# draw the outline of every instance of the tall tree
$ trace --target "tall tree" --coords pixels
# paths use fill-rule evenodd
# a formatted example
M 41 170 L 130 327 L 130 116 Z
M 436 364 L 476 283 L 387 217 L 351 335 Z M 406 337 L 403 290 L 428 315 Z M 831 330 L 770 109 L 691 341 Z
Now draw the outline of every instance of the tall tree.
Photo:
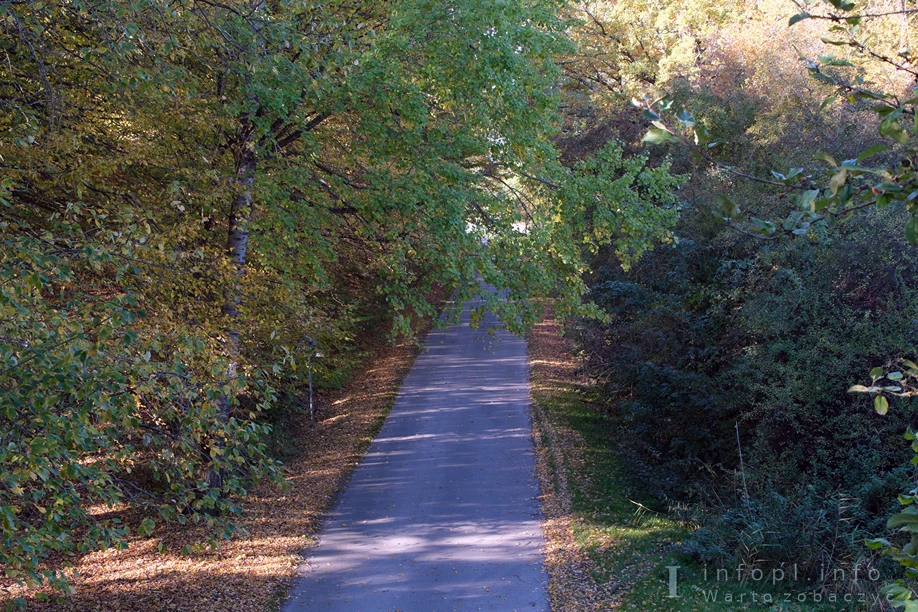
M 572 172 L 558 165 L 551 141 L 558 90 L 556 56 L 569 47 L 553 0 L 434 2 L 428 0 L 307 2 L 296 0 L 72 0 L 59 3 L 0 2 L 0 106 L 0 430 L 0 562 L 17 578 L 39 582 L 39 565 L 50 551 L 85 551 L 121 544 L 128 530 L 114 519 L 90 513 L 91 505 L 132 505 L 146 512 L 140 534 L 152 533 L 156 522 L 206 521 L 231 535 L 231 517 L 253 480 L 280 477 L 279 465 L 266 455 L 263 440 L 269 429 L 258 416 L 284 390 L 296 391 L 304 337 L 319 338 L 339 364 L 353 343 L 355 309 L 384 301 L 394 319 L 393 334 L 410 334 L 415 315 L 432 313 L 431 288 L 445 285 L 461 301 L 478 291 L 481 276 L 510 299 L 489 302 L 514 332 L 523 329 L 538 317 L 537 298 L 559 295 L 565 312 L 583 312 L 582 253 L 611 238 L 632 258 L 667 232 L 658 211 L 626 188 L 641 170 L 621 163 L 620 151 Z

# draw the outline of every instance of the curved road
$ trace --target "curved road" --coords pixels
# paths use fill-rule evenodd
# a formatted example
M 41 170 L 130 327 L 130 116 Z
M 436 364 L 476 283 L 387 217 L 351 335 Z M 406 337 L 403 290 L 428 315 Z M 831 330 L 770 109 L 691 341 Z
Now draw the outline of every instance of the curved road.
M 431 612 L 461 610 L 548 610 L 546 576 L 543 566 L 538 484 L 535 479 L 530 417 L 528 368 L 525 341 L 501 331 L 496 342 L 483 330 L 495 323 L 489 314 L 480 331 L 469 328 L 469 310 L 466 306 L 461 325 L 432 333 L 402 386 L 391 413 L 321 531 L 318 546 L 310 551 L 284 609 L 288 612 L 307 610 L 378 612 Z

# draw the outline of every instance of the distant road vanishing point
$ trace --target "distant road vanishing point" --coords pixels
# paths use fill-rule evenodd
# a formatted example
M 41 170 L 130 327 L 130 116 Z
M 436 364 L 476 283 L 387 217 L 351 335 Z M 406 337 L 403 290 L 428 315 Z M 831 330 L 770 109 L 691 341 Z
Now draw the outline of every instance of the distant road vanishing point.
M 308 610 L 376 612 L 434 612 L 460 610 L 548 610 L 547 579 L 543 563 L 540 512 L 531 433 L 529 380 L 525 341 L 502 331 L 496 340 L 483 330 L 496 323 L 489 314 L 478 331 L 470 328 L 468 303 L 460 325 L 432 333 L 403 384 L 389 417 L 320 532 L 318 546 L 310 550 L 283 610 L 289 612 Z

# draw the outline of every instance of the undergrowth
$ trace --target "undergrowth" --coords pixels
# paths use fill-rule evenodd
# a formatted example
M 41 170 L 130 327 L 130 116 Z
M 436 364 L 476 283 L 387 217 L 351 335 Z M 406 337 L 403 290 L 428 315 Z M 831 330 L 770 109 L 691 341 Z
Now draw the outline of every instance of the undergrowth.
M 795 583 L 792 566 L 785 569 L 783 578 L 780 573 L 754 572 L 749 568 L 699 562 L 687 545 L 695 539 L 698 524 L 687 507 L 668 507 L 649 491 L 652 483 L 640 483 L 629 477 L 621 452 L 624 431 L 618 418 L 594 404 L 596 390 L 547 375 L 533 386 L 536 425 L 566 431 L 574 435 L 542 436 L 541 444 L 563 446 L 548 455 L 562 458 L 551 466 L 553 471 L 563 470 L 569 485 L 571 521 L 577 547 L 587 555 L 591 574 L 585 588 L 595 587 L 613 595 L 606 605 L 629 611 L 670 611 L 674 612 L 735 610 L 826 611 L 856 611 L 881 609 L 870 578 L 860 571 L 859 582 L 852 580 L 854 568 L 848 568 L 846 577 L 835 576 L 836 582 L 848 585 L 845 589 L 823 588 L 803 582 L 800 570 Z M 676 581 L 672 582 L 670 568 L 676 568 Z M 673 583 L 677 597 L 670 597 Z

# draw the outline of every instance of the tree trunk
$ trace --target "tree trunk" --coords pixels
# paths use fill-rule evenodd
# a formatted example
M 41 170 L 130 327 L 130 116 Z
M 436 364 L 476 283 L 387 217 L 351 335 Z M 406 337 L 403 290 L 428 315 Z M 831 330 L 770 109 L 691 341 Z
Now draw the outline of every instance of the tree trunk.
M 227 242 L 227 255 L 236 271 L 224 292 L 224 300 L 222 311 L 226 319 L 226 332 L 227 349 L 230 359 L 227 371 L 226 383 L 231 387 L 237 375 L 237 364 L 240 334 L 238 329 L 239 307 L 242 301 L 240 291 L 239 282 L 246 269 L 248 234 L 247 226 L 253 209 L 253 187 L 256 163 L 254 132 L 246 115 L 240 119 L 240 129 L 238 135 L 239 148 L 236 155 L 235 170 L 233 180 L 235 191 L 229 212 Z M 218 415 L 223 423 L 229 422 L 231 397 L 223 393 L 218 400 Z M 224 474 L 212 464 L 206 478 L 210 488 L 222 488 Z M 223 445 L 222 439 L 218 444 Z

